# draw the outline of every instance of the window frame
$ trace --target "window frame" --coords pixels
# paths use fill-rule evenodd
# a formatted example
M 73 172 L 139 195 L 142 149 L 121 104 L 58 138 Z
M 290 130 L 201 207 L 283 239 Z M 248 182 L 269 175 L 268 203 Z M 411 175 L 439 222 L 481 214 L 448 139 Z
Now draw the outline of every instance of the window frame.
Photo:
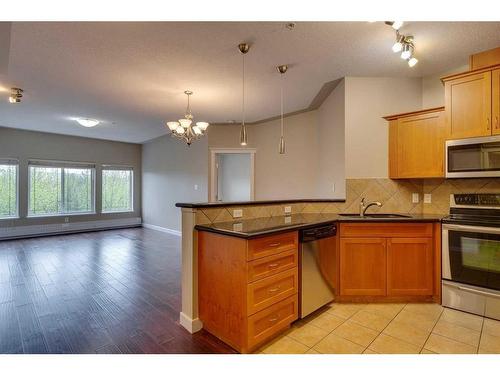
M 0 165 L 14 165 L 15 167 L 16 178 L 15 179 L 15 191 L 16 201 L 15 210 L 15 214 L 11 216 L 0 216 L 0 220 L 7 220 L 18 219 L 20 218 L 19 213 L 20 202 L 19 201 L 19 161 L 18 159 L 10 158 L 0 158 Z
M 101 172 L 101 214 L 105 215 L 123 213 L 130 213 L 135 211 L 134 208 L 134 169 L 132 166 L 118 165 L 102 165 Z M 104 172 L 112 170 L 125 171 L 130 171 L 131 176 L 130 181 L 130 209 L 126 210 L 118 210 L 114 211 L 104 210 Z
M 96 215 L 96 166 L 94 163 L 76 162 L 57 161 L 37 160 L 29 160 L 28 164 L 27 173 L 28 186 L 27 193 L 28 197 L 27 202 L 27 218 L 59 217 L 87 215 Z M 36 214 L 30 213 L 31 201 L 32 200 L 31 193 L 32 180 L 31 177 L 31 167 L 52 168 L 61 168 L 61 181 L 60 185 L 61 193 L 61 200 L 59 204 L 61 208 L 61 211 L 54 213 L 48 213 Z M 79 211 L 65 212 L 65 176 L 64 169 L 91 169 L 91 210 L 87 211 Z

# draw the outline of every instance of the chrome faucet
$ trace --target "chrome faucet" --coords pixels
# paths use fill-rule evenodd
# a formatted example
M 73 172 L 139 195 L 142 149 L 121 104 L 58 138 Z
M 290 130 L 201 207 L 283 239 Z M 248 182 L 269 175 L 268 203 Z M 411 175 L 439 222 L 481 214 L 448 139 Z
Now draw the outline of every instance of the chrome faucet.
M 359 209 L 359 213 L 360 217 L 365 217 L 365 214 L 368 208 L 375 205 L 379 207 L 383 206 L 381 205 L 383 204 L 377 201 L 373 202 L 372 202 L 366 205 L 365 204 L 365 198 L 363 197 L 360 202 Z

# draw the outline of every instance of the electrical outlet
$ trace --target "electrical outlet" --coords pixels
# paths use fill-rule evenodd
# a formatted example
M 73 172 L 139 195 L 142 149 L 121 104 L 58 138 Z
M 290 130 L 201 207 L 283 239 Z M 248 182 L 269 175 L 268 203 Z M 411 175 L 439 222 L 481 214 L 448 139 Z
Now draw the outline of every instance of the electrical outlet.
M 290 206 L 286 206 L 285 205 L 284 210 L 285 215 L 290 215 L 292 212 L 292 207 Z
M 236 209 L 238 210 L 233 210 L 233 218 L 239 218 L 243 216 L 243 213 L 241 209 Z
M 198 184 L 195 184 L 194 186 L 194 190 L 197 191 L 199 187 Z
M 419 194 L 417 193 L 412 193 L 412 203 L 419 203 Z
M 425 195 L 424 193 L 424 203 L 427 203 L 428 204 L 432 202 L 431 195 L 430 193 L 426 193 Z
M 242 231 L 243 227 L 243 224 L 241 223 L 234 223 L 233 226 L 233 231 Z
M 290 224 L 292 220 L 293 219 L 289 216 L 286 216 L 285 219 L 285 224 Z
M 65 217 L 64 220 L 65 223 L 69 223 L 69 217 Z

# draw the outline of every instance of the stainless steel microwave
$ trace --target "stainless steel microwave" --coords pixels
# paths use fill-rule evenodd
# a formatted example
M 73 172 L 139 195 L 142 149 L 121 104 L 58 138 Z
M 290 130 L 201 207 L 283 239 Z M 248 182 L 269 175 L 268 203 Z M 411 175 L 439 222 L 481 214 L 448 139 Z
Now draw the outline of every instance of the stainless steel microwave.
M 490 136 L 456 140 L 450 140 L 446 141 L 446 178 L 463 178 L 486 177 L 500 177 L 500 136 Z

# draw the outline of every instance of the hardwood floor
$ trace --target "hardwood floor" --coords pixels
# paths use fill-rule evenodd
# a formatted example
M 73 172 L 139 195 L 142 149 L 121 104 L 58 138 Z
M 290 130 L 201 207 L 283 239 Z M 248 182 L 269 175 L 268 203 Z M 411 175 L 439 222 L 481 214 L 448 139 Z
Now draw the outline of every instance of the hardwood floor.
M 213 336 L 204 331 L 192 335 L 179 325 L 180 298 L 180 237 L 142 228 L 127 229 L 6 241 L 0 241 L 0 353 L 234 353 L 232 349 Z

